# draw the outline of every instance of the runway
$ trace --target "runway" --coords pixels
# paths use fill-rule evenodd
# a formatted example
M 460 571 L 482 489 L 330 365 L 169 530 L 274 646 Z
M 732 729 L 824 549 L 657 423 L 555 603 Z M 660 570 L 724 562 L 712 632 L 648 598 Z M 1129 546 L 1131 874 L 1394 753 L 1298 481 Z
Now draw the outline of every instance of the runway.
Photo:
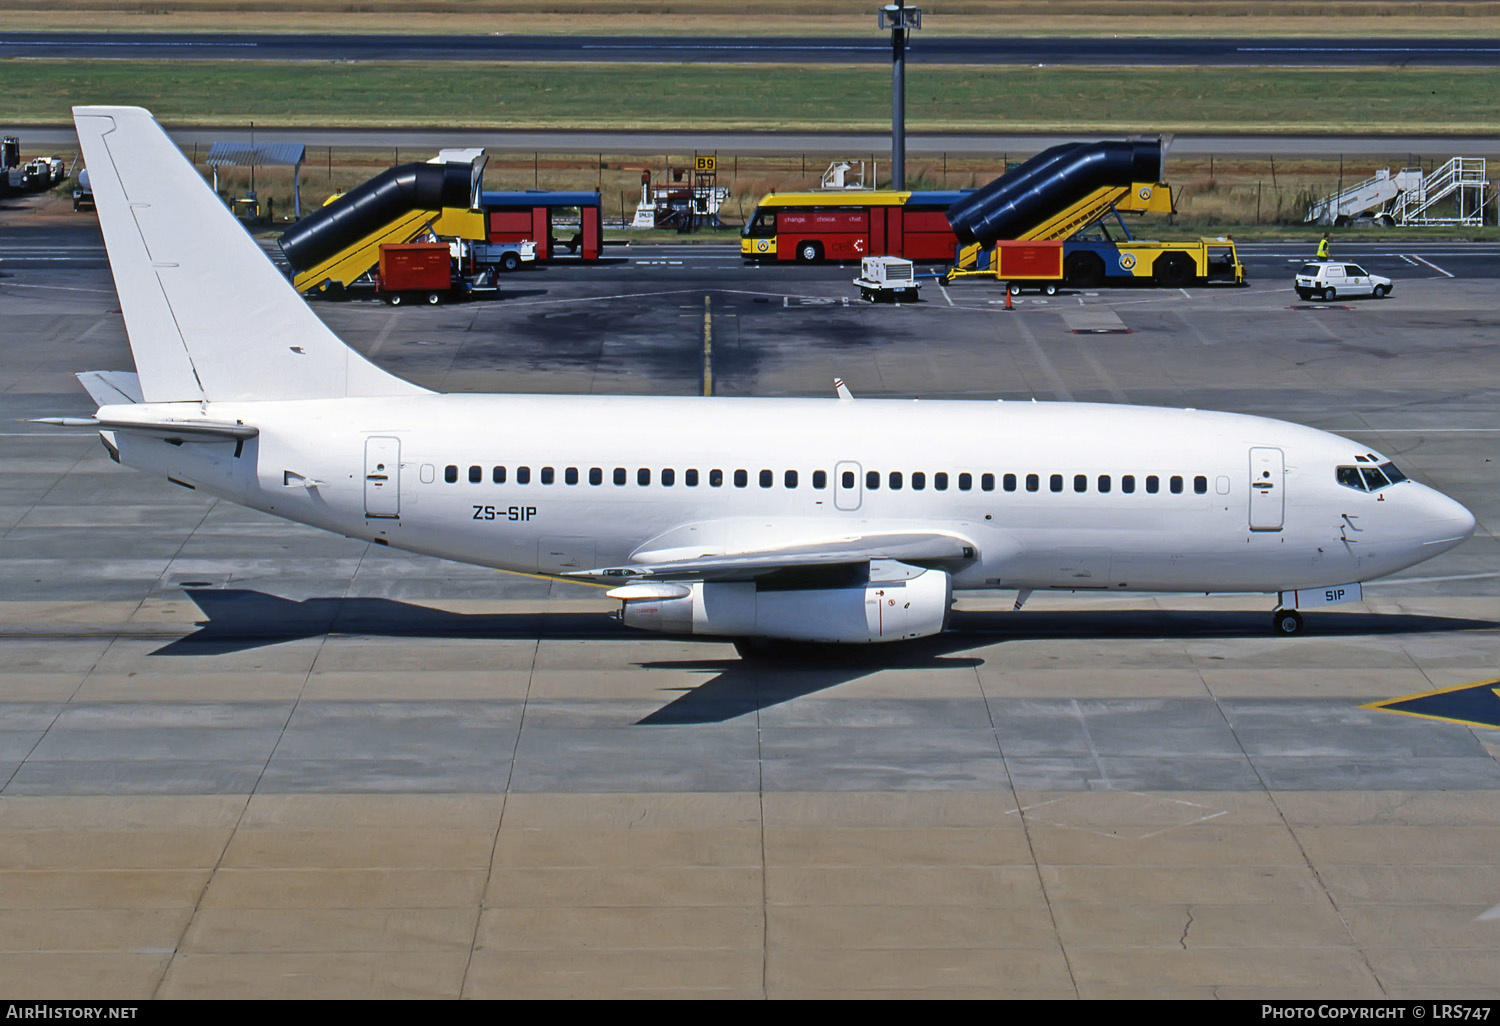
M 1493 248 L 1382 243 L 1359 247 L 1357 260 L 1398 280 L 1391 298 L 1323 307 L 1297 303 L 1290 281 L 1296 246 L 1249 246 L 1250 287 L 1026 295 L 1008 312 L 993 282 L 925 283 L 921 304 L 879 308 L 852 299 L 851 268 L 747 267 L 722 248 L 631 247 L 596 266 L 558 264 L 509 276 L 499 301 L 416 309 L 359 301 L 315 307 L 337 333 L 393 371 L 439 390 L 691 394 L 701 388 L 708 306 L 718 395 L 830 395 L 837 375 L 861 398 L 925 396 L 1151 403 L 1269 414 L 1348 434 L 1470 507 L 1481 527 L 1462 548 L 1367 589 L 1364 604 L 1308 613 L 1305 637 L 1269 637 L 1270 597 L 1041 595 L 1015 614 L 1010 593 L 964 600 L 949 634 L 907 647 L 745 661 L 727 644 L 628 632 L 596 590 L 393 553 L 274 520 L 114 466 L 92 432 L 30 424 L 26 418 L 92 412 L 73 372 L 130 366 L 113 286 L 90 237 L 92 217 L 22 207 L 0 215 L 0 761 L 0 990 L 23 997 L 974 996 L 978 997 L 1489 998 L 1500 996 L 1500 731 L 1368 708 L 1374 701 L 1500 678 L 1500 462 L 1494 458 L 1500 355 Z M 1077 334 L 1082 316 L 1116 318 L 1128 334 Z
M 74 60 L 87 59 L 392 61 L 504 61 L 753 63 L 776 64 L 889 64 L 890 37 L 872 25 L 869 34 L 844 37 L 702 37 L 671 35 L 551 36 L 500 33 L 469 35 L 260 34 L 0 32 L 0 57 L 43 57 Z M 1279 38 L 946 36 L 915 31 L 910 38 L 908 60 L 915 64 L 1018 64 L 1342 67 L 1394 66 L 1491 67 L 1500 62 L 1500 40 L 1481 38 Z

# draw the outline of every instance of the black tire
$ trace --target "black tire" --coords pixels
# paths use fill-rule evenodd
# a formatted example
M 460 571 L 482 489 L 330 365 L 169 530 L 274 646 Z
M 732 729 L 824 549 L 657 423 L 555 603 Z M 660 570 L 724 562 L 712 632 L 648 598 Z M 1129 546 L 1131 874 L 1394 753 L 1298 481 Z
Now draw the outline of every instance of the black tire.
M 1307 301 L 1312 298 L 1312 290 L 1304 289 L 1299 288 L 1296 291 L 1300 299 Z
M 441 296 L 438 292 L 434 292 L 427 294 L 426 301 L 428 304 L 433 306 L 438 305 L 441 301 Z
M 1373 298 L 1380 299 L 1384 298 L 1388 291 L 1387 287 L 1383 285 L 1376 285 L 1373 290 Z
M 803 263 L 813 263 L 821 261 L 823 254 L 821 244 L 811 240 L 798 243 L 796 247 L 797 261 Z
M 403 294 L 398 292 L 387 293 L 386 302 L 391 306 L 401 306 L 405 298 Z
M 1009 293 L 1013 296 L 1017 296 L 1022 295 L 1023 287 L 1020 283 L 1012 282 L 1008 286 Z
M 1331 301 L 1337 297 L 1337 292 L 1336 288 L 1330 287 L 1326 287 L 1322 290 L 1322 294 L 1321 298 L 1325 301 Z
M 1105 276 L 1104 264 L 1099 256 L 1090 252 L 1080 252 L 1068 256 L 1064 264 L 1064 283 L 1071 287 L 1084 288 L 1095 288 L 1103 283 Z
M 1053 296 L 1057 294 L 1059 287 L 1057 283 L 1053 282 L 1046 282 L 1041 287 L 1042 293 L 1047 296 Z
M 513 272 L 521 268 L 522 260 L 519 254 L 513 251 L 507 251 L 501 257 L 499 264 L 501 270 L 507 272 Z
M 1193 270 L 1190 259 L 1186 255 L 1178 253 L 1167 253 L 1158 257 L 1153 266 L 1153 275 L 1157 284 L 1163 287 L 1176 288 L 1184 286 L 1193 279 Z
M 1284 636 L 1291 636 L 1300 632 L 1303 627 L 1303 620 L 1297 610 L 1279 609 L 1273 612 L 1273 633 Z

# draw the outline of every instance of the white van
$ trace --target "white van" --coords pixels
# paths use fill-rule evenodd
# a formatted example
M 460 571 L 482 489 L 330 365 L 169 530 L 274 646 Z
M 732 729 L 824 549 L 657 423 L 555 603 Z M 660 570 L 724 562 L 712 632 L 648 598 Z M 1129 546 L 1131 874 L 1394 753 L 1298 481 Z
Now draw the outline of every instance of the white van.
M 1340 262 L 1316 262 L 1304 264 L 1295 275 L 1295 289 L 1300 298 L 1307 300 L 1317 296 L 1324 300 L 1364 295 L 1382 298 L 1393 290 L 1392 279 L 1370 273 L 1356 264 Z

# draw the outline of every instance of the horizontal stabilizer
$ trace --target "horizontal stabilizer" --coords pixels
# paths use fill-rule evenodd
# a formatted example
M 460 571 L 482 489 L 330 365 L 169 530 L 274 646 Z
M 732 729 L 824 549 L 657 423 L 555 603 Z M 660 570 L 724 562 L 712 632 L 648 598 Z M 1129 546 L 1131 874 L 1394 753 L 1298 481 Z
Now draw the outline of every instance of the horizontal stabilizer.
M 76 375 L 99 407 L 124 404 L 138 404 L 144 402 L 138 375 L 132 372 L 116 371 L 88 371 Z

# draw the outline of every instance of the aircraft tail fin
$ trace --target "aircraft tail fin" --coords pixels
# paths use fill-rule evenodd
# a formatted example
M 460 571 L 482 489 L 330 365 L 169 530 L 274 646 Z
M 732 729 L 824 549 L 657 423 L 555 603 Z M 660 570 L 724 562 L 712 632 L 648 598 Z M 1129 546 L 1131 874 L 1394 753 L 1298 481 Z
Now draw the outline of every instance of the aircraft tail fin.
M 332 333 L 316 316 L 148 112 L 140 107 L 73 107 L 73 113 L 138 374 L 140 396 L 147 402 L 298 399 L 417 394 L 427 391 L 377 368 Z

